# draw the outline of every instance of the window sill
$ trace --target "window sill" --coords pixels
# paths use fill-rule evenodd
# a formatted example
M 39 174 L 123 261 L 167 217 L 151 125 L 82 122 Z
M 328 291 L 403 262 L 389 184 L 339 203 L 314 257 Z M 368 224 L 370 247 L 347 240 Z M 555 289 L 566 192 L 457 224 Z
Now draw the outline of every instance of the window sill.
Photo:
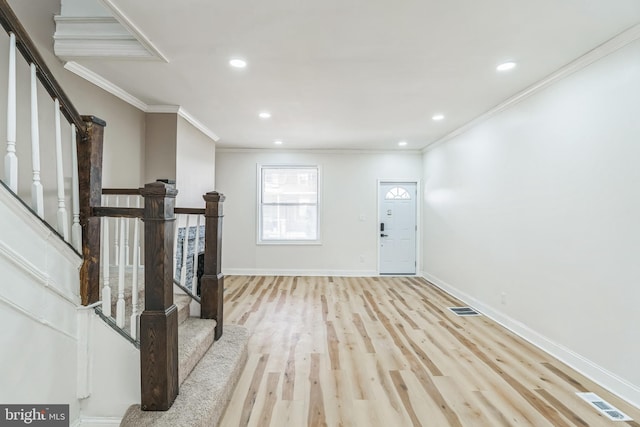
M 259 246 L 318 246 L 322 245 L 322 242 L 318 240 L 309 241 L 287 240 L 280 240 L 276 241 L 259 241 L 255 243 Z

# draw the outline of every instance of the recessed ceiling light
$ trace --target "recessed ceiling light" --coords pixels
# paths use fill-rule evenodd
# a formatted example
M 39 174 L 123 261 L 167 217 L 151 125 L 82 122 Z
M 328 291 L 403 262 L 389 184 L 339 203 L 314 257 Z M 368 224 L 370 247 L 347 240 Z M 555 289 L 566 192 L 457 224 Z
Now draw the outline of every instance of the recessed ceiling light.
M 264 111 L 259 113 L 259 117 L 263 119 L 267 119 L 271 117 L 271 113 L 267 112 L 268 111 Z
M 444 119 L 446 117 L 442 114 L 436 114 L 432 116 L 432 120 L 436 121 L 440 121 Z
M 501 72 L 506 71 L 508 71 L 513 69 L 517 66 L 516 62 L 510 61 L 499 64 L 496 68 L 496 70 Z
M 281 140 L 275 140 L 274 143 L 276 145 L 282 145 L 283 143 L 283 141 Z
M 405 141 L 400 141 L 399 143 L 398 141 L 398 146 L 401 146 L 402 147 L 407 145 L 407 142 Z
M 237 58 L 236 58 L 229 60 L 229 65 L 235 68 L 244 68 L 247 66 L 247 62 L 245 60 Z

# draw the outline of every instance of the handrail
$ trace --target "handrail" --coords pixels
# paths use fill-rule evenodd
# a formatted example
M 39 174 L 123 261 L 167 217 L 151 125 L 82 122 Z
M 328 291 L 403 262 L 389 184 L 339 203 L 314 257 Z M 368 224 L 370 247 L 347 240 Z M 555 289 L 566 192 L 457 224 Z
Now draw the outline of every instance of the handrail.
M 138 208 L 116 207 L 109 207 L 101 206 L 99 207 L 94 207 L 92 210 L 92 216 L 99 217 L 113 217 L 136 218 L 144 218 L 144 208 Z
M 102 190 L 102 194 L 105 195 L 141 195 L 141 189 L 139 188 L 103 188 Z
M 182 208 L 176 207 L 174 210 L 175 214 L 197 215 L 204 215 L 206 210 L 203 208 Z
M 6 32 L 15 34 L 16 38 L 16 46 L 27 62 L 35 64 L 38 78 L 51 97 L 60 101 L 60 108 L 67 121 L 74 124 L 78 133 L 83 141 L 88 138 L 86 125 L 82 118 L 64 91 L 55 79 L 24 28 L 16 16 L 6 0 L 0 0 L 0 21 Z

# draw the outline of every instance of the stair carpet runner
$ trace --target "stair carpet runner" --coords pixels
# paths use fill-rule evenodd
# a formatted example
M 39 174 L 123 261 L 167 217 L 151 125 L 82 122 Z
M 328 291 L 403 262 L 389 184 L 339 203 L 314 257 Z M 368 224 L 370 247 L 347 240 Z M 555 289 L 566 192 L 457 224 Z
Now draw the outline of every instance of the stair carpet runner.
M 191 297 L 183 294 L 174 294 L 174 303 L 178 310 L 178 328 L 179 394 L 169 411 L 143 411 L 139 404 L 132 405 L 126 412 L 121 422 L 121 427 L 161 427 L 165 426 L 204 427 L 216 426 L 222 417 L 247 360 L 247 351 L 248 335 L 244 327 L 233 325 L 225 325 L 223 336 L 214 344 L 215 320 L 189 317 Z M 124 330 L 129 331 L 131 308 L 131 290 L 130 285 L 124 293 L 127 306 Z M 140 291 L 138 314 L 144 309 L 143 291 Z M 117 292 L 112 292 L 112 314 L 115 315 Z M 129 269 L 127 277 L 132 277 Z

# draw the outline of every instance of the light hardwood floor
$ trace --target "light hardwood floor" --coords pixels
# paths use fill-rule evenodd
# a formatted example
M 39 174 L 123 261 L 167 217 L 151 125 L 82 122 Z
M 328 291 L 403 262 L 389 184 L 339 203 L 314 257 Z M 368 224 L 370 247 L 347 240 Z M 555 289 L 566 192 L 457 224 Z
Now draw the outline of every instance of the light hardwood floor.
M 221 423 L 224 427 L 235 426 L 425 426 L 436 427 L 459 426 L 589 426 L 628 425 L 640 427 L 637 422 L 612 422 L 576 396 L 576 392 L 593 391 L 635 420 L 640 420 L 640 411 L 602 389 L 592 382 L 485 317 L 456 317 L 447 308 L 461 303 L 424 280 L 410 277 L 353 278 L 335 277 L 285 277 L 231 276 L 225 278 L 225 322 L 247 326 L 251 335 L 248 362 Z

